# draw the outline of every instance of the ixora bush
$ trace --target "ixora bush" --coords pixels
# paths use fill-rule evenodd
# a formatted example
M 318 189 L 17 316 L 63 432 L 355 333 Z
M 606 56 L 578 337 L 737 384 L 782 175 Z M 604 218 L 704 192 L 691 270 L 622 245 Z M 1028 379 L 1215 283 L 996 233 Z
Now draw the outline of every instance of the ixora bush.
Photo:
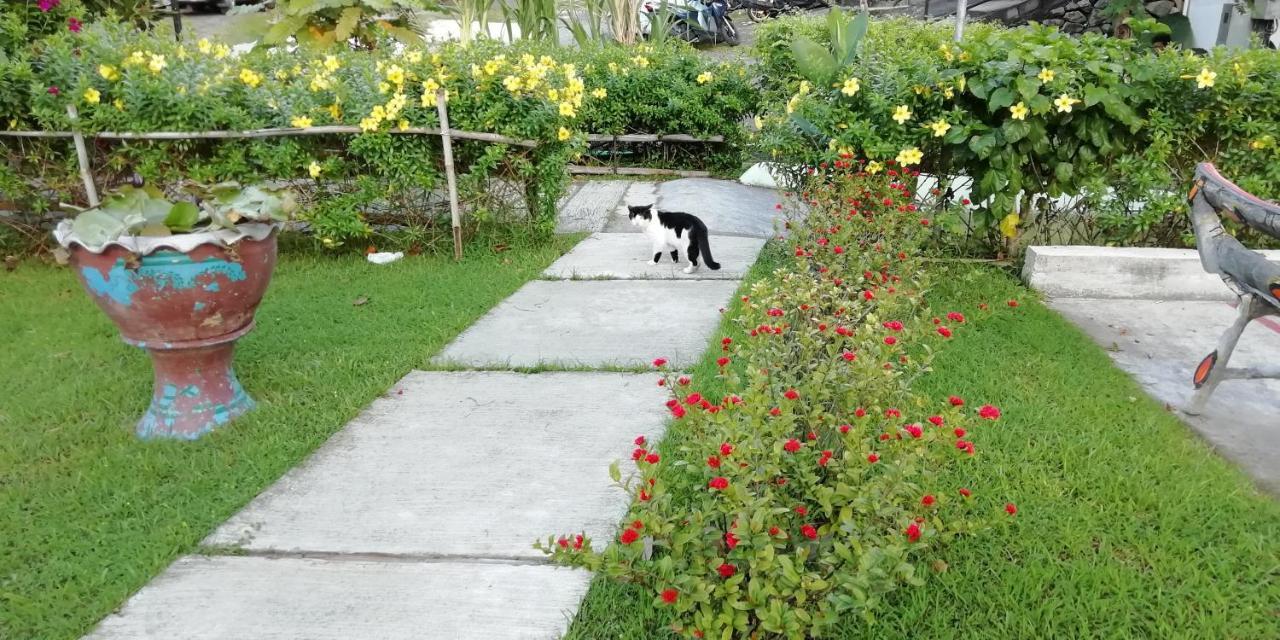
M 93 164 L 101 182 L 118 185 L 136 173 L 156 184 L 189 178 L 200 181 L 287 182 L 298 191 L 302 217 L 322 245 L 365 247 L 376 226 L 410 226 L 410 241 L 425 243 L 447 220 L 439 138 L 399 134 L 405 129 L 438 127 L 437 93 L 445 92 L 452 129 L 493 133 L 536 143 L 530 147 L 455 139 L 455 154 L 469 233 L 485 229 L 525 237 L 548 233 L 554 226 L 555 205 L 568 182 L 566 165 L 584 152 L 587 132 L 720 134 L 742 139 L 737 122 L 754 104 L 737 68 L 702 62 L 691 48 L 680 46 L 563 50 L 540 43 L 447 45 L 432 49 L 388 46 L 364 50 L 263 49 L 237 56 L 227 44 L 205 40 L 178 43 L 163 34 L 141 34 L 116 25 L 91 25 L 76 33 L 59 33 L 35 44 L 27 55 L 27 81 L 18 104 L 0 115 L 11 129 L 151 132 L 156 131 L 240 131 L 279 127 L 309 129 L 333 124 L 360 128 L 358 136 L 314 135 L 227 140 L 97 142 Z M 41 212 L 59 201 L 78 201 L 78 178 L 67 141 L 4 139 L 14 175 L 42 176 L 14 199 L 22 210 Z M 78 107 L 78 121 L 68 119 L 67 105 Z
M 1189 238 L 1184 200 L 1196 162 L 1213 161 L 1245 188 L 1270 199 L 1280 195 L 1280 151 L 1276 139 L 1280 118 L 1280 53 L 1266 50 L 1215 51 L 1204 57 L 1173 48 L 1157 53 L 1139 43 L 1087 34 L 1077 39 L 1038 24 L 1014 29 L 977 24 L 960 44 L 952 43 L 950 28 L 904 20 L 873 21 L 851 64 L 835 69 L 812 64 L 806 53 L 831 47 L 838 30 L 818 21 L 791 19 L 764 26 L 757 46 L 771 103 L 759 144 L 784 163 L 812 166 L 850 149 L 876 157 L 896 157 L 942 179 L 940 188 L 958 202 L 955 186 L 971 187 L 973 207 L 954 207 L 934 228 L 966 235 L 980 247 L 1016 249 L 1030 241 L 1180 245 Z M 959 185 L 957 176 L 971 177 L 971 185 Z
M 689 391 L 690 380 L 671 373 L 661 359 L 655 362 L 672 394 L 668 405 L 684 436 L 676 459 L 660 457 L 642 435 L 632 456 L 637 471 L 625 480 L 615 464 L 611 476 L 635 498 L 618 539 L 602 551 L 581 535 L 554 536 L 537 544 L 556 561 L 642 585 L 669 614 L 673 629 L 687 638 L 828 637 L 859 618 L 870 624 L 887 593 L 902 585 L 922 585 L 936 548 L 957 536 L 970 534 L 1017 509 L 972 485 L 940 485 L 940 470 L 981 463 L 979 443 L 1001 413 L 993 406 L 974 407 L 961 398 L 922 398 L 911 391 L 912 382 L 927 370 L 936 342 L 946 340 L 967 321 L 959 312 L 932 319 L 921 314 L 928 277 L 917 256 L 928 222 L 914 206 L 908 182 L 915 176 L 892 169 L 870 177 L 851 160 L 841 159 L 815 175 L 811 190 L 800 195 L 809 209 L 787 224 L 794 260 L 752 287 L 735 319 L 748 337 L 737 343 L 725 337 L 719 363 L 727 395 L 710 399 Z
M 55 234 L 59 243 L 68 250 L 73 270 L 94 301 L 117 325 L 125 342 L 148 350 L 156 373 L 151 405 L 136 426 L 139 438 L 195 439 L 251 409 L 254 403 L 242 388 L 231 366 L 235 341 L 253 328 L 253 316 L 270 280 L 276 259 L 276 240 L 279 229 L 295 207 L 290 194 L 225 182 L 211 187 L 189 184 L 181 188 L 182 196 L 171 199 L 156 188 L 126 187 L 109 196 L 101 205 L 60 223 Z

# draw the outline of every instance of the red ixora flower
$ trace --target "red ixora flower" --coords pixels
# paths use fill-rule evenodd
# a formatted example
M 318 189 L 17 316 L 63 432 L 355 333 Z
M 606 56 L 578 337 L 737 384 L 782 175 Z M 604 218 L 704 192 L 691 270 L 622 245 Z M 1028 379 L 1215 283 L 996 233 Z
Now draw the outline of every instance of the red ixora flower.
M 890 408 L 885 411 L 885 416 L 888 418 L 901 418 L 901 412 L 895 408 Z
M 916 424 L 909 424 L 903 428 L 914 438 L 918 438 L 922 437 L 923 431 L 920 425 Z
M 944 421 L 941 416 L 933 415 L 935 416 L 930 416 L 927 420 L 936 426 L 942 426 Z
M 930 494 L 926 494 L 926 495 L 922 497 L 921 503 L 925 506 L 932 506 L 936 500 L 934 496 Z
M 888 321 L 882 324 L 886 328 L 895 331 L 899 331 L 903 330 L 904 326 L 900 321 Z
M 580 534 L 575 536 L 573 547 L 576 550 L 581 550 L 584 544 L 584 536 Z
M 556 543 L 562 548 L 568 548 L 569 542 L 567 538 L 561 537 Z
M 729 364 L 730 360 L 726 357 L 719 357 L 716 362 L 719 368 L 723 368 Z
M 657 464 L 660 460 L 660 456 L 654 453 L 650 453 L 645 456 L 645 461 L 651 464 Z
M 875 463 L 879 460 L 879 456 L 874 453 L 872 453 L 867 456 L 868 463 Z
M 708 487 L 712 489 L 723 490 L 729 486 L 729 482 L 727 478 L 723 477 L 716 477 L 708 482 Z
M 79 33 L 82 28 L 82 23 L 77 19 L 73 17 L 68 18 L 67 24 L 68 30 L 75 33 Z
M 807 524 L 801 527 L 801 533 L 807 538 L 811 540 L 817 539 L 818 535 L 816 528 L 811 525 Z
M 803 505 L 799 505 L 794 508 L 795 513 L 802 516 L 807 515 L 807 508 Z
M 965 403 L 963 399 L 957 396 L 949 396 L 948 402 L 953 406 L 963 406 Z
M 855 408 L 855 416 L 859 418 L 865 417 L 867 413 L 865 409 L 861 407 Z
M 891 346 L 897 344 L 897 338 L 893 336 L 886 336 L 884 339 L 884 343 Z
M 712 455 L 707 458 L 707 465 L 712 468 L 719 468 L 721 464 L 720 460 L 716 455 Z
M 777 407 L 774 407 L 770 409 L 770 415 L 774 416 L 776 417 L 781 415 L 781 409 Z
M 919 525 L 913 522 L 906 528 L 904 532 L 909 542 L 917 542 L 921 535 L 921 531 Z
M 797 390 L 793 388 L 791 388 L 784 393 L 784 397 L 790 400 L 796 400 L 799 398 L 799 394 Z
M 727 579 L 735 575 L 736 571 L 736 566 L 726 563 L 720 565 L 717 570 L 721 577 Z
M 682 376 L 677 379 L 677 383 L 682 386 L 687 386 L 691 383 L 691 379 L 687 376 Z
M 700 404 L 702 401 L 702 396 L 698 393 L 695 392 L 688 395 L 685 400 L 685 404 L 691 406 Z
M 1018 511 L 1016 506 L 1012 503 L 1007 503 L 1005 506 L 1005 511 L 1010 515 L 1015 515 Z
M 628 545 L 633 543 L 639 539 L 639 533 L 635 530 L 631 528 L 626 528 L 620 536 L 621 543 Z
M 968 488 L 963 488 L 963 487 L 959 489 L 959 493 L 966 498 L 970 497 L 972 493 Z
M 734 533 L 730 532 L 726 532 L 725 537 L 725 543 L 729 550 L 733 550 L 738 545 L 740 541 Z
M 954 429 L 954 433 L 957 438 L 963 438 L 968 432 L 964 429 L 958 427 Z
M 664 603 L 669 604 L 674 604 L 678 597 L 678 592 L 674 589 L 668 588 L 661 593 L 661 597 Z
M 723 443 L 720 447 L 720 451 L 722 456 L 727 456 L 731 454 L 733 450 L 733 446 L 728 443 Z
M 839 431 L 843 434 L 847 433 L 852 429 L 851 425 L 847 424 L 843 424 L 839 426 Z
M 995 420 L 1001 417 L 1001 413 L 999 409 L 991 405 L 987 404 L 979 408 L 979 417 L 990 420 Z
M 644 435 L 639 435 L 634 439 L 634 444 L 638 446 L 642 446 L 646 443 L 646 439 Z
M 937 328 L 937 333 L 941 335 L 945 338 L 949 338 L 953 335 L 951 330 L 945 326 L 941 326 Z
M 55 95 L 55 96 L 60 94 L 60 89 L 56 86 L 48 86 L 47 93 L 51 95 Z
M 798 452 L 801 448 L 802 444 L 799 440 L 792 438 L 787 441 L 783 446 L 784 450 L 790 453 Z
M 775 526 L 771 526 L 768 531 L 769 535 L 774 537 L 778 536 L 780 532 L 779 528 Z
M 1009 307 L 1014 308 L 1018 307 L 1020 303 L 1016 300 L 1012 299 L 1009 299 L 1007 303 Z
M 682 418 L 686 415 L 685 409 L 678 404 L 670 408 L 672 413 L 677 419 Z
M 653 366 L 659 368 L 664 366 L 667 364 L 667 360 L 663 358 L 658 358 L 653 361 Z
M 959 323 L 965 323 L 965 316 L 958 312 L 949 312 L 946 316 L 948 320 Z
M 846 350 L 843 352 L 841 357 L 846 361 L 850 362 L 855 361 L 857 357 L 855 353 Z

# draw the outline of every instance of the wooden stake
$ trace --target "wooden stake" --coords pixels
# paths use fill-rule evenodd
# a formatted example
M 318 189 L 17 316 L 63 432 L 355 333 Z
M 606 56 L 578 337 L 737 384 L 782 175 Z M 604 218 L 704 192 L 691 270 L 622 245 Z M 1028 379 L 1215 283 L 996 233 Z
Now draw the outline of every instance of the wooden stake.
M 440 88 L 437 92 L 437 106 L 440 122 L 440 134 L 442 138 L 442 142 L 451 216 L 455 260 L 459 261 L 462 257 L 462 240 L 460 218 L 460 211 L 458 199 L 451 138 L 446 105 L 447 91 Z
M 100 203 L 90 166 L 86 147 L 83 136 L 77 131 L 73 131 L 72 136 L 75 147 L 82 180 L 85 188 L 88 201 L 91 207 L 97 207 Z M 67 105 L 67 113 L 73 124 L 78 118 L 78 113 L 74 105 Z

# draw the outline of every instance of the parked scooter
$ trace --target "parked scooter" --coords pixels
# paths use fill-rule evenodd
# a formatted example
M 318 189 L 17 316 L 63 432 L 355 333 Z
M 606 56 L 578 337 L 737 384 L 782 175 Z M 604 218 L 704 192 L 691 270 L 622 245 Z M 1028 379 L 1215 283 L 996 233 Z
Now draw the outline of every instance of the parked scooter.
M 667 20 L 670 36 L 695 44 L 711 44 L 726 43 L 735 47 L 739 42 L 738 32 L 729 15 L 729 6 L 727 0 L 644 0 L 639 7 L 639 22 L 641 34 L 647 38 L 651 37 L 654 21 Z
M 791 13 L 813 9 L 824 8 L 830 6 L 825 0 L 731 0 L 730 4 L 731 10 L 746 10 L 749 19 L 753 22 L 761 22 L 767 19 L 774 18 L 785 13 Z

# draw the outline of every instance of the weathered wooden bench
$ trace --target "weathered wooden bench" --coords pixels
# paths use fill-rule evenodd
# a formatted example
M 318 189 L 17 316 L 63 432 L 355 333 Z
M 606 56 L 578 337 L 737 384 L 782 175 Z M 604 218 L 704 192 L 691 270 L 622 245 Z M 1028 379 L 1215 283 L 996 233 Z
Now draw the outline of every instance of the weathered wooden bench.
M 1235 347 L 1247 325 L 1255 319 L 1265 316 L 1280 316 L 1280 266 L 1269 262 L 1260 254 L 1247 248 L 1222 227 L 1221 216 L 1276 238 L 1280 238 L 1280 205 L 1254 197 L 1220 175 L 1212 164 L 1203 163 L 1197 166 L 1195 183 L 1190 193 L 1191 216 L 1202 265 L 1207 272 L 1219 275 L 1230 289 L 1239 296 L 1237 321 L 1220 337 L 1217 348 L 1200 362 L 1193 374 L 1195 392 L 1186 413 L 1200 414 L 1217 386 L 1227 379 L 1280 378 L 1280 366 L 1230 369 L 1228 364 Z

